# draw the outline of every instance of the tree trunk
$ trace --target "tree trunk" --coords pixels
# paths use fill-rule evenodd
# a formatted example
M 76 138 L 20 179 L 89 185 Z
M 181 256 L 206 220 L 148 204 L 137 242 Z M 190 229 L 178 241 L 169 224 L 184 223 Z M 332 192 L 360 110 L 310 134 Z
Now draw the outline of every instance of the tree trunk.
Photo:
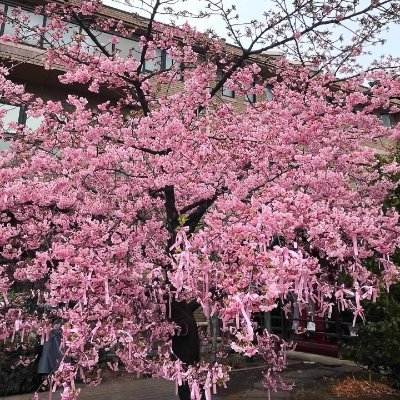
M 171 306 L 171 318 L 180 328 L 180 332 L 172 338 L 172 349 L 175 356 L 183 362 L 185 368 L 200 361 L 200 340 L 197 325 L 193 313 L 199 306 L 199 304 L 195 302 L 188 303 L 185 301 L 178 302 L 176 301 L 172 301 Z M 190 389 L 187 382 L 178 388 L 179 400 L 190 400 Z

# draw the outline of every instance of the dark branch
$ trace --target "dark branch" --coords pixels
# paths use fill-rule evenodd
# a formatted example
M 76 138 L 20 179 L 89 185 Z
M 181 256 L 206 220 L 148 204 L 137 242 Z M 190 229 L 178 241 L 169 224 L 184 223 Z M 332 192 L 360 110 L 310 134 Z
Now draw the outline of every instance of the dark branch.
M 196 207 L 196 210 L 191 213 L 186 220 L 185 225 L 189 227 L 188 233 L 193 233 L 197 227 L 199 223 L 209 208 L 218 198 L 221 194 L 226 192 L 226 189 L 219 191 L 212 197 L 195 203 L 182 209 L 182 212 L 186 212 Z
M 167 252 L 169 252 L 169 248 L 175 243 L 176 235 L 176 230 L 179 225 L 179 216 L 178 212 L 176 208 L 175 195 L 174 187 L 171 185 L 164 187 L 165 199 L 165 207 L 167 219 L 167 229 L 170 234 L 167 245 Z

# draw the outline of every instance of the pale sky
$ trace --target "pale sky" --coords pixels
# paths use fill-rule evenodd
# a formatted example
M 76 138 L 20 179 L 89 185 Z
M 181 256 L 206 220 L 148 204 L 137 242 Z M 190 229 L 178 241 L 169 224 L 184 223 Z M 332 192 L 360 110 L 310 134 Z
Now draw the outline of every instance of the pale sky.
M 400 57 L 400 24 L 393 24 L 388 32 L 381 36 L 387 40 L 385 44 L 369 48 L 373 55 L 363 57 L 363 64 L 367 65 L 375 59 L 383 55 L 386 56 L 390 55 L 394 57 Z M 227 5 L 234 4 L 240 17 L 240 22 L 248 22 L 254 19 L 263 20 L 263 12 L 272 4 L 267 0 L 228 0 L 223 2 Z M 211 28 L 221 37 L 226 37 L 226 31 L 223 23 L 218 17 L 212 17 L 204 19 L 191 19 L 185 18 L 178 21 L 180 23 L 187 22 L 201 32 Z M 204 9 L 204 0 L 187 0 L 179 3 L 180 9 L 184 9 L 192 11 L 198 11 Z M 121 3 L 114 0 L 103 0 L 104 4 L 119 8 L 129 9 L 121 5 Z M 158 15 L 158 21 L 167 23 L 171 21 L 169 16 Z M 141 0 L 131 0 L 132 3 L 140 4 Z

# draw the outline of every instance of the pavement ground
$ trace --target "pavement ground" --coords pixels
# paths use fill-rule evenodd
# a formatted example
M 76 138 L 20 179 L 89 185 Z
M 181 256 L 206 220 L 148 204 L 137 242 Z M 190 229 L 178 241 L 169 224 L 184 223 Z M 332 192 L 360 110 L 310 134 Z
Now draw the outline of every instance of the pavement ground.
M 336 379 L 361 373 L 361 369 L 352 362 L 329 357 L 298 352 L 289 352 L 288 357 L 289 362 L 287 370 L 281 375 L 287 383 L 294 383 L 294 388 L 291 392 L 279 391 L 271 394 L 271 400 L 340 400 L 330 392 L 331 383 Z M 135 379 L 125 376 L 101 384 L 95 387 L 83 387 L 79 400 L 175 400 L 175 383 L 160 379 Z M 218 393 L 212 400 L 255 400 L 268 399 L 268 395 L 262 384 L 262 366 L 256 361 L 247 363 L 245 367 L 232 371 L 231 380 L 227 389 L 218 389 Z M 5 400 L 31 400 L 30 394 L 5 397 Z M 400 395 L 387 396 L 383 399 L 379 398 L 369 397 L 368 400 L 400 400 Z M 41 400 L 49 399 L 48 393 L 44 392 L 39 395 Z M 60 399 L 59 393 L 52 394 L 52 400 Z

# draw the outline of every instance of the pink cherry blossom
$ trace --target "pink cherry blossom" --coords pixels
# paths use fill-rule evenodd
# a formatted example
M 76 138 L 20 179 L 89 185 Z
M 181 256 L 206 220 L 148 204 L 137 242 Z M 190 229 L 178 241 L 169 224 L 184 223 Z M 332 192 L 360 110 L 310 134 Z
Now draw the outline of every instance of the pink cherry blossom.
M 15 123 L 9 149 L 0 152 L 0 337 L 10 350 L 27 345 L 26 337 L 36 337 L 42 345 L 51 335 L 53 318 L 61 319 L 61 364 L 49 380 L 50 391 L 61 387 L 63 400 L 78 398 L 77 379 L 93 385 L 101 382 L 100 353 L 111 350 L 115 356 L 107 365 L 113 371 L 123 369 L 134 375 L 161 377 L 175 381 L 177 390 L 188 383 L 192 399 L 199 400 L 203 391 L 207 399 L 229 381 L 229 369 L 222 359 L 185 361 L 176 351 L 176 342 L 190 335 L 199 341 L 187 322 L 176 316 L 180 306 L 202 305 L 206 318 L 218 317 L 223 351 L 229 348 L 248 357 L 259 353 L 266 361 L 265 385 L 271 391 L 288 388 L 277 376 L 286 364 L 285 351 L 292 347 L 268 332 L 256 334 L 252 321 L 254 313 L 272 311 L 280 301 L 285 312 L 314 303 L 317 314 L 330 316 L 334 307 L 353 312 L 355 322 L 364 319 L 362 299 L 375 301 L 380 292 L 399 280 L 399 269 L 390 259 L 399 244 L 398 214 L 393 209 L 382 209 L 382 202 L 395 186 L 391 177 L 398 172 L 398 163 L 389 163 L 380 171 L 376 148 L 387 143 L 386 152 L 400 136 L 400 127 L 383 127 L 378 114 L 399 112 L 390 99 L 400 98 L 400 75 L 379 69 L 358 74 L 356 66 L 334 61 L 321 73 L 312 74 L 308 64 L 297 65 L 282 57 L 263 65 L 259 47 L 235 56 L 221 41 L 197 32 L 186 24 L 180 27 L 157 24 L 139 39 L 142 57 L 110 52 L 99 43 L 95 52 L 82 45 L 82 35 L 75 35 L 68 45 L 61 40 L 67 29 L 65 22 L 85 15 L 92 22 L 88 29 L 112 31 L 111 44 L 118 46 L 119 37 L 129 39 L 136 33 L 119 21 L 93 16 L 101 9 L 98 0 L 64 5 L 52 2 L 40 10 L 52 21 L 40 31 L 51 38 L 42 56 L 45 69 L 60 69 L 60 91 L 66 94 L 64 99 L 45 100 L 12 81 L 8 68 L 0 68 L 0 96 L 10 105 L 24 105 L 28 116 L 41 119 L 36 130 Z M 255 23 L 242 34 L 252 38 L 257 30 L 266 29 L 262 44 L 292 41 L 294 28 L 281 24 L 279 14 L 268 13 L 268 25 Z M 345 23 L 352 15 L 335 4 L 316 7 L 313 18 L 330 24 Z M 321 35 L 298 26 L 294 36 L 303 45 L 313 36 L 317 47 Z M 159 52 L 173 61 L 150 71 L 144 68 Z M 220 101 L 222 86 L 236 92 L 238 103 Z M 380 265 L 379 274 L 369 270 L 366 261 L 374 257 Z M 351 76 L 341 82 L 333 66 L 347 70 Z M 256 95 L 257 102 L 246 104 L 238 98 L 249 93 Z M 342 54 L 358 56 L 360 47 L 355 43 Z M 22 42 L 20 30 L 2 41 Z M 264 101 L 265 90 L 273 86 L 273 100 Z M 14 24 L 28 23 L 15 11 Z M 2 139 L 8 139 L 7 126 L 0 125 Z M 360 87 L 365 81 L 377 82 L 367 90 Z M 334 50 L 334 41 L 327 39 L 325 50 Z M 323 59 L 316 49 L 313 66 Z M 85 88 L 79 96 L 72 90 L 77 86 Z M 27 304 L 35 304 L 36 313 Z

